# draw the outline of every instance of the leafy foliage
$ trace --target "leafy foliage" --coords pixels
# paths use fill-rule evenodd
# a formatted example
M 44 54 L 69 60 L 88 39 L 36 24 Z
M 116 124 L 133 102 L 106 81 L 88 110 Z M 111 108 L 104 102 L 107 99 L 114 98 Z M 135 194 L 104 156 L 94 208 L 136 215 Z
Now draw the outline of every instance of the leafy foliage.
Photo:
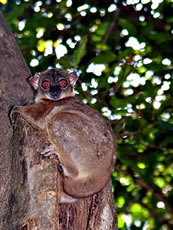
M 146 0 L 125 0 L 121 1 L 115 0 L 89 0 L 85 3 L 77 0 L 58 0 L 54 1 L 48 0 L 44 1 L 26 0 L 7 1 L 1 0 L 1 6 L 4 14 L 16 37 L 25 59 L 33 72 L 42 71 L 50 67 L 77 68 L 80 79 L 76 89 L 77 96 L 90 105 L 101 112 L 111 123 L 115 134 L 117 145 L 117 163 L 112 176 L 116 207 L 118 214 L 118 220 L 119 229 L 173 229 L 172 217 L 173 213 L 173 192 L 172 188 L 173 180 L 173 109 L 172 105 L 173 85 L 173 54 L 172 50 L 173 30 L 173 1 L 169 0 L 162 1 Z

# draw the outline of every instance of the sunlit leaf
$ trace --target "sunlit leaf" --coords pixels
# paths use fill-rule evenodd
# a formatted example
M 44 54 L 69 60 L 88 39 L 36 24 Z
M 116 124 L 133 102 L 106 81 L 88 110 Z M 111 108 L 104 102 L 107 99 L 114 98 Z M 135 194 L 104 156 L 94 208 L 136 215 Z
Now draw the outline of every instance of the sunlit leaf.
M 77 48 L 75 49 L 74 53 L 73 66 L 76 68 L 85 54 L 86 54 L 87 50 L 86 49 L 88 38 L 89 37 L 85 36 L 83 37 L 82 37 Z
M 91 58 L 91 62 L 95 63 L 96 64 L 106 64 L 111 62 L 115 60 L 116 60 L 116 55 L 110 51 L 108 51 L 103 53 L 101 54 L 100 54 L 92 59 Z

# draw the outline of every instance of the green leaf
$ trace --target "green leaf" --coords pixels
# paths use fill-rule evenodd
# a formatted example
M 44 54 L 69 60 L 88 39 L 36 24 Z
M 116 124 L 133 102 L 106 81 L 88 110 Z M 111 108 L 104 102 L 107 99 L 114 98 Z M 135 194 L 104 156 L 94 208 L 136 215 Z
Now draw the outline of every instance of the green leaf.
M 119 21 L 119 25 L 124 29 L 127 29 L 129 33 L 129 34 L 135 36 L 136 34 L 136 29 L 134 25 L 129 21 L 123 18 L 122 17 Z
M 116 60 L 116 56 L 113 52 L 109 51 L 105 51 L 107 52 L 101 53 L 101 54 L 97 56 L 90 60 L 92 61 L 89 62 L 92 62 L 96 64 L 107 64 L 115 60 Z
M 78 68 L 77 67 L 81 60 L 84 56 L 85 55 L 87 50 L 86 46 L 87 46 L 88 37 L 87 36 L 83 36 L 85 37 L 82 37 L 77 48 L 75 49 L 74 54 L 73 62 L 72 63 L 74 68 Z
M 69 69 L 73 67 L 71 62 L 72 58 L 69 56 L 65 56 L 63 57 L 59 60 L 56 62 L 58 63 L 64 67 L 64 68 Z
M 160 121 L 159 123 L 159 127 L 162 129 L 169 130 L 169 131 L 173 131 L 173 124 L 171 124 L 168 122 Z

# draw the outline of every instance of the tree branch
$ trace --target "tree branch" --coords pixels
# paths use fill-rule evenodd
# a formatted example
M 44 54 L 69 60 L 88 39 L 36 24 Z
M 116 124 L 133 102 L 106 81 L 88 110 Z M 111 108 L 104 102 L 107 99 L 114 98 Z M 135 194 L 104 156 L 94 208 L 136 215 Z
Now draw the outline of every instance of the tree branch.
M 166 208 L 170 214 L 171 215 L 173 215 L 172 212 L 173 214 L 173 208 L 169 201 L 167 199 L 164 195 L 159 188 L 157 188 L 154 184 L 152 185 L 146 183 L 143 179 L 139 178 L 135 178 L 133 174 L 129 169 L 125 170 L 120 169 L 119 167 L 115 167 L 116 170 L 124 174 L 124 175 L 128 175 L 128 176 L 132 177 L 136 184 L 140 185 L 140 187 L 144 188 L 148 191 L 152 192 L 153 196 L 155 196 L 157 200 L 162 201 L 163 201 L 163 204 L 164 202 Z

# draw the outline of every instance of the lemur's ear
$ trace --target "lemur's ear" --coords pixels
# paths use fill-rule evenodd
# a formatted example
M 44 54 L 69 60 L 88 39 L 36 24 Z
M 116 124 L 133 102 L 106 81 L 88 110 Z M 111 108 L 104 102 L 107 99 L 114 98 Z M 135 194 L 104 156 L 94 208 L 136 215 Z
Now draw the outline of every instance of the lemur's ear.
M 36 73 L 35 75 L 31 76 L 27 79 L 31 86 L 36 90 L 37 90 L 39 86 L 40 74 L 41 73 Z
M 74 87 L 78 79 L 78 77 L 75 71 L 71 72 L 69 72 L 67 76 L 69 79 L 71 86 Z

